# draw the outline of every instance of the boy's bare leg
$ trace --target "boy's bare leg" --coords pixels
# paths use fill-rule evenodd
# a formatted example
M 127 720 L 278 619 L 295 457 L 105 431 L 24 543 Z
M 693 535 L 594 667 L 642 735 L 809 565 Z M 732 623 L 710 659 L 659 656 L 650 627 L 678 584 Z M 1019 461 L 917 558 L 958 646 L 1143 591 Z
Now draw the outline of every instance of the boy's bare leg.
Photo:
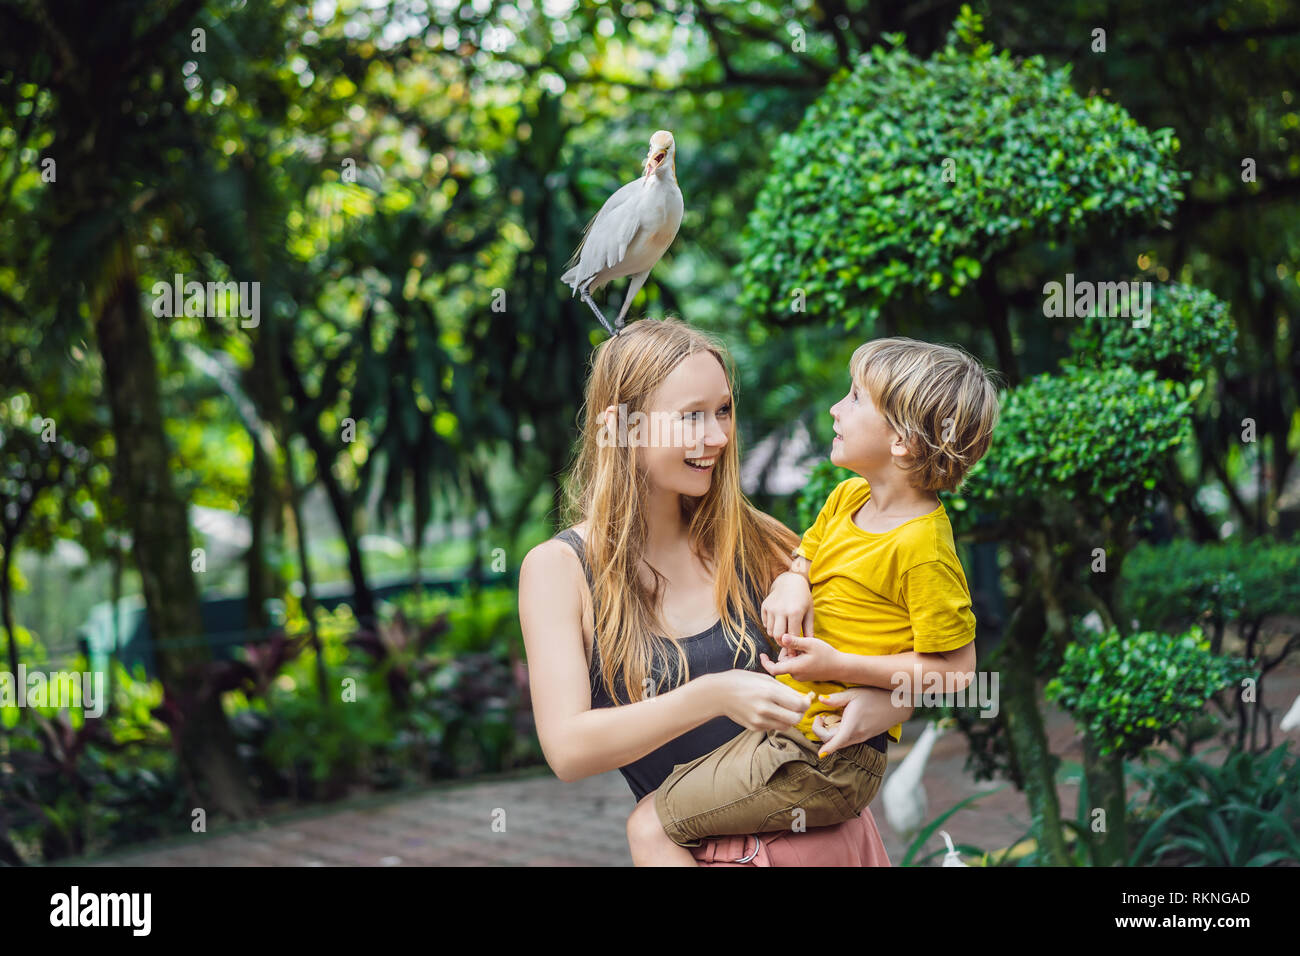
M 699 866 L 690 850 L 675 843 L 665 833 L 655 808 L 654 801 L 655 793 L 651 792 L 641 799 L 627 820 L 627 834 L 634 866 Z

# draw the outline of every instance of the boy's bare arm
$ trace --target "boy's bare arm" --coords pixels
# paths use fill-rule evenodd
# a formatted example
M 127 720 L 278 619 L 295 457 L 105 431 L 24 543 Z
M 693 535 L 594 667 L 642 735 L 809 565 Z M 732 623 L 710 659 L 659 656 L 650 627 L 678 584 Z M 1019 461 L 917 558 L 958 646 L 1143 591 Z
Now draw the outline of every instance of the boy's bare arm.
M 915 693 L 919 693 L 938 677 L 945 692 L 955 692 L 969 686 L 977 664 L 974 640 L 961 647 L 945 652 L 905 652 L 897 654 L 874 656 L 839 652 L 836 659 L 838 676 L 832 678 L 843 683 L 887 688 L 891 689 L 904 680 L 910 681 Z
M 813 634 L 814 620 L 808 568 L 810 564 L 806 558 L 795 556 L 790 570 L 777 576 L 760 608 L 765 631 L 776 641 L 785 633 L 798 633 L 810 636 Z

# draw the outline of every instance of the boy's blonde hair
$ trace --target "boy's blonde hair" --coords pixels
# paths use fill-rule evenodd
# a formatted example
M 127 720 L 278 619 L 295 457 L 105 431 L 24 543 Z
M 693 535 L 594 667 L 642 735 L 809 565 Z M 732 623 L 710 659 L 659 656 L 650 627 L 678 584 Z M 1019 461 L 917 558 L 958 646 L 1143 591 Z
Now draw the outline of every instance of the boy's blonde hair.
M 893 430 L 902 436 L 912 452 L 906 467 L 916 488 L 928 491 L 956 491 L 973 465 L 987 452 L 999 415 L 999 395 L 993 374 L 961 347 L 929 343 L 905 337 L 875 339 L 857 348 L 849 364 L 854 383 L 869 394 L 876 408 Z

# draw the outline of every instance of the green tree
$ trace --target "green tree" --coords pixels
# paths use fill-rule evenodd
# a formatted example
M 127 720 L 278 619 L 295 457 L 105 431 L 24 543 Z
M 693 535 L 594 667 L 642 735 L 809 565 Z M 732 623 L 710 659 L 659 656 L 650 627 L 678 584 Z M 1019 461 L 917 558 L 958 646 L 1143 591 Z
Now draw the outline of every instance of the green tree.
M 1051 69 L 1040 57 L 1019 61 L 979 40 L 979 17 L 960 17 L 949 44 L 928 60 L 917 59 L 895 35 L 838 77 L 808 110 L 798 129 L 778 142 L 771 171 L 745 228 L 742 303 L 755 318 L 781 326 L 826 322 L 870 337 L 886 303 L 900 309 L 941 290 L 955 297 L 973 288 L 996 349 L 999 368 L 1014 386 L 1022 377 L 998 270 L 1012 252 L 1039 243 L 1094 240 L 1169 216 L 1182 195 L 1173 156 L 1178 144 L 1171 130 L 1146 131 L 1121 106 L 1074 92 L 1066 69 Z
M 1187 366 L 1163 369 L 1178 379 L 1158 378 L 1159 361 L 1146 362 L 1158 333 L 1146 329 L 1135 342 L 1111 329 L 1132 319 L 1098 308 L 1084 335 L 1109 358 L 1081 354 L 1023 383 L 999 271 L 1016 255 L 1046 243 L 1095 241 L 1122 229 L 1138 229 L 1170 215 L 1181 194 L 1171 131 L 1147 132 L 1116 104 L 1074 93 L 1067 69 L 1049 69 L 1040 57 L 1017 61 L 982 41 L 980 19 L 964 7 L 947 46 L 926 61 L 915 58 L 897 36 L 836 78 L 793 134 L 780 140 L 770 175 L 745 229 L 744 302 L 759 320 L 784 326 L 833 325 L 872 334 L 903 310 L 973 289 L 1003 373 L 1011 383 L 993 445 L 969 475 L 969 489 L 952 507 L 972 514 L 955 522 L 971 537 L 977 520 L 981 539 L 1008 541 L 1019 587 L 999 651 L 1005 674 L 1004 713 L 1015 778 L 1027 792 L 1042 860 L 1063 865 L 1067 857 L 1055 784 L 1055 761 L 1047 745 L 1035 684 L 1041 658 L 1058 661 L 1071 637 L 1071 615 L 1097 609 L 1108 624 L 1117 619 L 1111 574 L 1088 577 L 1097 552 L 1118 564 L 1135 541 L 1136 527 L 1154 494 L 1179 487 L 1172 457 L 1190 440 L 1193 401 L 1205 385 Z M 1211 296 L 1162 289 L 1150 312 L 1179 346 L 1200 345 L 1208 366 L 1231 350 L 1232 327 Z M 1091 793 L 1122 821 L 1124 788 L 1115 789 L 1114 761 L 1090 747 L 1087 763 Z
M 1158 280 L 1173 279 L 1217 291 L 1237 320 L 1241 347 L 1214 383 L 1214 395 L 1196 429 L 1197 473 L 1218 484 L 1227 504 L 1212 529 L 1190 528 L 1200 541 L 1214 541 L 1226 520 L 1254 536 L 1286 536 L 1300 527 L 1297 511 L 1277 512 L 1286 481 L 1294 475 L 1300 412 L 1300 365 L 1295 359 L 1294 330 L 1300 317 L 1300 286 L 1296 280 L 1300 246 L 1300 155 L 1295 134 L 1300 125 L 1300 98 L 1295 89 L 1296 64 L 1300 57 L 1300 16 L 1292 6 L 1254 0 L 1226 4 L 1213 0 L 1159 0 L 1123 8 L 1102 0 L 1074 0 L 1054 6 L 1052 17 L 1043 17 L 1033 4 L 998 4 L 986 19 L 989 39 L 1016 55 L 1045 55 L 1050 61 L 1069 63 L 1076 86 L 1115 98 L 1143 127 L 1178 129 L 1179 165 L 1188 172 L 1187 196 L 1170 219 L 1170 230 L 1152 234 L 1141 248 Z M 1077 260 L 1108 261 L 1116 255 L 1114 245 L 1070 250 Z M 1032 276 L 1021 274 L 1008 290 L 1013 301 L 1033 295 Z M 1242 421 L 1248 418 L 1256 424 L 1257 441 L 1242 443 Z M 1104 51 L 1094 50 L 1096 30 L 1104 30 Z
M 103 382 L 113 424 L 115 473 L 142 580 L 159 663 L 169 691 L 169 709 L 188 779 L 199 801 L 205 789 L 215 807 L 239 817 L 250 813 L 253 802 L 218 697 L 203 692 L 203 668 L 210 655 L 202 642 L 197 585 L 192 574 L 186 504 L 174 488 L 150 326 L 143 310 L 136 251 L 153 202 L 183 199 L 160 143 L 194 143 L 187 117 L 183 77 L 173 66 L 189 53 L 191 27 L 212 22 L 198 17 L 202 3 L 187 0 L 160 11 L 56 4 L 1 9 L 0 72 L 23 79 L 26 95 L 17 115 L 28 117 L 28 137 L 52 163 L 24 176 L 35 240 L 22 264 L 29 274 L 49 277 L 27 287 L 21 310 L 78 329 L 86 316 L 103 363 Z M 122 103 L 132 104 L 131 123 L 123 122 Z

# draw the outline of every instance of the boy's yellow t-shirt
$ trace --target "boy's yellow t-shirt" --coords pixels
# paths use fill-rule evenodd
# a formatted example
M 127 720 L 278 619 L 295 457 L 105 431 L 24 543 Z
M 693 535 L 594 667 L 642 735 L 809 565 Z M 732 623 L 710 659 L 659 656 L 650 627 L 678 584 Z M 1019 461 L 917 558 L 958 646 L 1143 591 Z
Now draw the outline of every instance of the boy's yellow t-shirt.
M 968 585 L 956 551 L 951 525 L 943 505 L 881 534 L 864 531 L 853 522 L 853 516 L 871 496 L 867 480 L 857 476 L 840 483 L 830 496 L 795 552 L 812 562 L 809 574 L 814 610 L 814 636 L 843 652 L 867 655 L 889 655 L 906 652 L 946 652 L 963 646 L 975 638 L 975 622 Z M 837 682 L 798 681 L 786 674 L 776 678 L 801 693 L 831 694 L 850 686 Z M 797 728 L 815 743 L 822 743 L 811 728 L 817 713 L 836 710 L 815 699 Z M 896 743 L 901 737 L 901 722 L 887 731 Z

